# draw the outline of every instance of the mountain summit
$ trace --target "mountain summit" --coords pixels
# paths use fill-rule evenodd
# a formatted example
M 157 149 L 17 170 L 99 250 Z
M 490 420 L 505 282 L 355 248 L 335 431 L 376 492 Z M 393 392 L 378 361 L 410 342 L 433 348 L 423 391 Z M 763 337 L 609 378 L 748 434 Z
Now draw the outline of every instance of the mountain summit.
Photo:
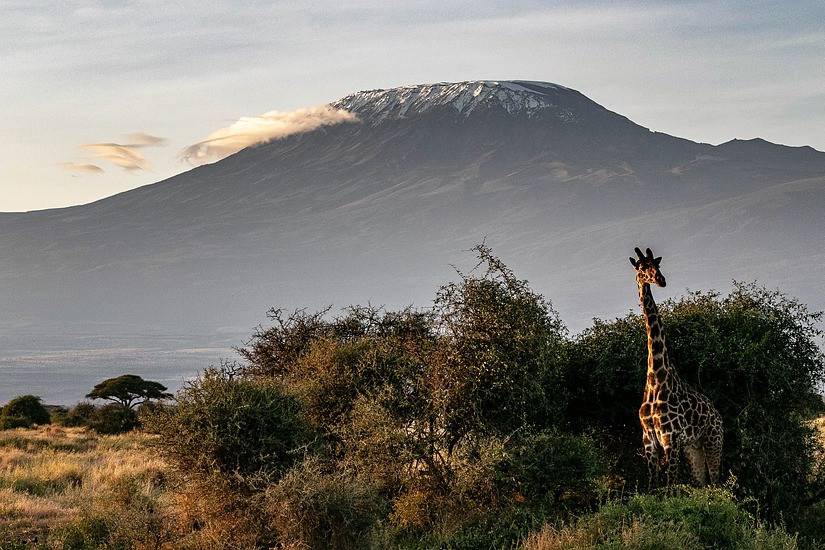
M 779 146 L 762 140 L 732 141 L 715 147 L 651 131 L 563 86 L 534 81 L 469 81 L 356 92 L 331 104 L 357 114 L 358 121 L 326 126 L 246 149 L 214 164 L 202 166 L 163 181 L 82 206 L 29 213 L 0 214 L 0 297 L 10 349 L 66 326 L 75 331 L 156 330 L 210 333 L 229 326 L 247 332 L 270 306 L 298 307 L 365 303 L 428 305 L 436 286 L 454 276 L 450 266 L 471 261 L 464 251 L 484 238 L 505 261 L 555 303 L 574 329 L 594 316 L 611 316 L 626 311 L 636 300 L 633 279 L 625 258 L 635 245 L 650 246 L 668 257 L 668 292 L 686 288 L 723 287 L 732 279 L 755 280 L 781 287 L 817 308 L 824 307 L 825 285 L 819 274 L 791 266 L 825 264 L 825 154 L 810 149 Z
M 535 116 L 549 113 L 571 123 L 575 118 L 575 113 L 566 103 L 579 103 L 584 96 L 574 90 L 553 83 L 526 81 L 493 81 L 482 80 L 453 83 L 426 84 L 357 92 L 334 102 L 333 106 L 355 113 L 373 125 L 389 118 L 399 119 L 447 109 L 465 117 L 479 109 L 499 108 L 511 115 Z M 595 108 L 599 105 L 590 102 Z

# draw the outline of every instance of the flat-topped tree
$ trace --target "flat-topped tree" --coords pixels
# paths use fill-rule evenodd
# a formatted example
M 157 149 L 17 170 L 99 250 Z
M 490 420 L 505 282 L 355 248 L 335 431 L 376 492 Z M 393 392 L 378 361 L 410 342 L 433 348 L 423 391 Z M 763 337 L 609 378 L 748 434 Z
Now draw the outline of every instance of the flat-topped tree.
M 163 385 L 157 382 L 145 380 L 136 375 L 126 374 L 117 377 L 108 379 L 98 383 L 86 397 L 93 399 L 105 399 L 121 405 L 126 409 L 131 409 L 137 405 L 144 403 L 151 400 L 172 398 L 172 394 L 165 392 L 167 388 Z

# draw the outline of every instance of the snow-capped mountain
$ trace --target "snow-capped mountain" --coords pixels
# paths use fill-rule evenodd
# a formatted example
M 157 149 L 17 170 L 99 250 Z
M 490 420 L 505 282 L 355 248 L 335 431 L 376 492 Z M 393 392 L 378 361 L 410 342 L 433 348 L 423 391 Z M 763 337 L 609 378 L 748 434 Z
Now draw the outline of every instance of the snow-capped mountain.
M 466 81 L 457 83 L 438 83 L 358 92 L 333 103 L 334 107 L 356 113 L 371 124 L 376 125 L 389 118 L 399 119 L 447 109 L 465 117 L 470 116 L 476 109 L 499 108 L 514 116 L 523 115 L 530 117 L 540 114 L 550 114 L 568 122 L 573 122 L 576 115 L 564 99 L 574 95 L 585 97 L 573 90 L 553 83 L 525 81 Z
M 758 140 L 735 140 L 715 146 L 653 132 L 563 86 L 530 81 L 475 81 L 423 85 L 358 92 L 331 103 L 356 114 L 359 121 L 326 126 L 242 151 L 219 162 L 87 205 L 30 213 L 0 214 L 0 336 L 10 349 L 46 339 L 56 330 L 188 332 L 209 335 L 229 326 L 246 333 L 270 306 L 299 307 L 358 303 L 427 305 L 438 285 L 455 277 L 451 265 L 472 266 L 466 250 L 484 238 L 504 260 L 554 302 L 565 320 L 576 330 L 594 316 L 613 316 L 636 306 L 635 286 L 627 257 L 635 245 L 652 246 L 661 256 L 670 283 L 661 296 L 681 294 L 686 287 L 726 289 L 731 279 L 758 280 L 783 288 L 819 309 L 825 306 L 825 285 L 819 269 L 825 262 L 825 154 L 806 147 L 787 147 Z

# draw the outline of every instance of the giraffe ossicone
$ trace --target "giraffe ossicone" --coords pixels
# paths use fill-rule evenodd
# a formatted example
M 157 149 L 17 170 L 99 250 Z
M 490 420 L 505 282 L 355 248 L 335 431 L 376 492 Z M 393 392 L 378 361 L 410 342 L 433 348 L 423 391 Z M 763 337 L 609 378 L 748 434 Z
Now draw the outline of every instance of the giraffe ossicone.
M 663 324 L 651 291 L 651 285 L 666 286 L 666 280 L 660 269 L 661 257 L 655 257 L 649 247 L 644 254 L 638 246 L 635 251 L 638 258 L 631 257 L 630 261 L 636 271 L 636 279 L 642 312 L 645 320 L 648 353 L 646 382 L 642 404 L 638 412 L 643 433 L 644 454 L 648 465 L 651 486 L 657 485 L 664 470 L 666 486 L 676 481 L 680 456 L 683 451 L 689 464 L 693 479 L 698 485 L 717 484 L 719 479 L 723 438 L 723 428 L 721 416 L 708 397 L 681 381 L 668 354 Z

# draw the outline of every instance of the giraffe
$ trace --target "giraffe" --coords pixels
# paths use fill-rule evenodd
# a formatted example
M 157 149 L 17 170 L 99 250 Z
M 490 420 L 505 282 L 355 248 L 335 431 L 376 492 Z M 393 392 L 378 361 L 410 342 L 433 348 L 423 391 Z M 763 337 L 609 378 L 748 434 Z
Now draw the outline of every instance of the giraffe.
M 629 258 L 636 271 L 636 278 L 642 311 L 646 326 L 648 355 L 646 383 L 643 400 L 639 413 L 643 434 L 644 452 L 648 467 L 650 488 L 658 483 L 661 469 L 665 471 L 665 486 L 676 481 L 680 452 L 684 451 L 688 461 L 693 479 L 698 485 L 717 484 L 719 479 L 723 434 L 722 417 L 708 398 L 681 381 L 668 354 L 663 325 L 651 291 L 651 283 L 664 288 L 667 283 L 659 268 L 662 257 L 655 257 L 649 247 L 644 255 L 638 247 L 634 249 L 639 259 Z

